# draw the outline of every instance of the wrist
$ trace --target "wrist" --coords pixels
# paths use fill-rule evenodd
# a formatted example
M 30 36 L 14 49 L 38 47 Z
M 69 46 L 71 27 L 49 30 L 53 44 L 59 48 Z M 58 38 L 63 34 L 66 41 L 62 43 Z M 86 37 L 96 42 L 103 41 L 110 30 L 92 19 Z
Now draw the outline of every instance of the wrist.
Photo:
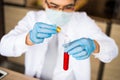
M 30 37 L 29 32 L 26 37 L 26 41 L 25 41 L 27 45 L 31 46 L 34 45 L 30 39 Z
M 93 53 L 99 53 L 100 49 L 100 47 L 97 41 L 95 39 L 94 41 L 96 48 Z

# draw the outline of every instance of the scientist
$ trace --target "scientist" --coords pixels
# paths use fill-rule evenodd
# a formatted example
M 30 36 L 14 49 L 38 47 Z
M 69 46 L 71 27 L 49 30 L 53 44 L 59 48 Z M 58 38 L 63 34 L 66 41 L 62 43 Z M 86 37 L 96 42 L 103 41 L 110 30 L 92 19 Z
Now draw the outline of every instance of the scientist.
M 104 34 L 91 18 L 87 16 L 88 15 L 84 12 L 75 12 L 75 10 L 76 0 L 45 0 L 44 2 L 44 6 L 45 10 L 36 11 L 32 11 L 28 12 L 26 16 L 21 20 L 18 23 L 13 30 L 12 30 L 1 39 L 0 47 L 0 51 L 1 55 L 11 57 L 16 57 L 21 56 L 24 52 L 25 56 L 25 74 L 34 77 L 38 78 L 42 80 L 90 80 L 90 56 L 92 55 L 96 58 L 103 62 L 107 63 L 112 61 L 118 54 L 118 49 L 114 40 Z M 64 52 L 68 52 L 68 53 L 70 57 L 69 64 L 69 69 L 64 71 L 63 66 L 63 58 Z M 48 60 L 50 56 L 53 61 L 49 62 L 49 60 L 47 62 L 47 68 L 44 66 L 47 58 Z M 51 67 L 53 62 L 54 64 L 53 69 L 51 68 L 52 70 L 47 69 Z M 50 55 L 46 58 L 47 54 Z M 47 72 L 44 71 L 47 70 Z

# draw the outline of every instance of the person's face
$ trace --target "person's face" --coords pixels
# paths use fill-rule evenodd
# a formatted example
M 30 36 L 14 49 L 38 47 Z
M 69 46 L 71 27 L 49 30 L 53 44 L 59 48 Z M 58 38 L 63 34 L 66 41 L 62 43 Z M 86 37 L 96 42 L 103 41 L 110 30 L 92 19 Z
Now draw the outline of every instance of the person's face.
M 66 12 L 73 12 L 74 10 L 75 4 L 75 0 L 45 0 L 45 8 L 47 8 L 55 10 L 60 10 Z

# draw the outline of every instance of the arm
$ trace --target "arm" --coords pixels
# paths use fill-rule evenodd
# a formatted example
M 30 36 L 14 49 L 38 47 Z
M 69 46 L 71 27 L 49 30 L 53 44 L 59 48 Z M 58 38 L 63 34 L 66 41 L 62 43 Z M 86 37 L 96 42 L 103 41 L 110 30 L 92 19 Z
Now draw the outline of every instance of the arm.
M 111 62 L 113 59 L 117 57 L 118 53 L 118 48 L 115 42 L 112 38 L 110 38 L 104 35 L 102 36 L 101 34 L 101 39 L 97 39 L 97 41 L 99 45 L 99 52 L 95 52 L 92 54 L 96 57 L 94 58 L 97 58 L 101 61 L 105 63 Z M 106 37 L 106 39 L 104 38 Z M 99 36 L 100 36 L 100 35 L 99 34 Z
M 30 16 L 33 14 L 31 12 L 27 13 L 27 14 L 23 19 L 19 21 L 17 25 L 16 24 L 15 28 L 10 31 L 10 32 L 3 36 L 0 43 L 1 43 L 0 46 L 0 51 L 1 55 L 8 56 L 19 56 L 26 51 L 27 47 L 27 45 L 25 43 L 26 36 L 29 30 L 29 26 L 28 28 L 30 21 L 29 23 L 30 19 L 31 21 Z
M 113 59 L 117 57 L 118 53 L 118 48 L 115 41 L 113 40 L 115 39 L 113 39 L 105 34 L 105 33 L 102 32 L 100 28 L 96 25 L 94 21 L 92 21 L 93 23 L 92 22 L 92 27 L 93 27 L 91 31 L 95 31 L 93 32 L 91 37 L 96 41 L 94 42 L 99 44 L 98 45 L 99 49 L 97 53 L 96 51 L 92 54 L 96 57 L 94 58 L 97 58 L 101 61 L 105 63 L 111 62 Z
M 110 62 L 115 58 L 117 57 L 118 53 L 118 48 L 116 44 L 115 40 L 108 36 L 104 33 L 103 33 L 99 27 L 97 26 L 99 25 L 96 25 L 95 21 L 90 18 L 87 16 L 86 15 L 85 20 L 87 23 L 84 24 L 90 24 L 86 26 L 88 27 L 86 28 L 90 28 L 88 30 L 88 34 L 90 34 L 90 37 L 96 41 L 99 45 L 99 52 L 98 53 L 94 53 L 92 54 L 96 57 L 94 58 L 97 58 L 101 61 L 106 63 Z
M 77 36 L 76 40 L 72 41 L 70 44 L 71 46 L 64 50 L 67 52 L 67 50 L 70 54 L 71 55 L 77 59 L 80 60 L 88 58 L 91 54 L 91 53 L 96 57 L 94 58 L 98 58 L 100 61 L 104 62 L 108 63 L 106 62 L 111 62 L 118 54 L 118 49 L 114 40 L 111 38 L 105 35 L 92 19 L 91 19 L 87 16 L 86 15 L 85 13 L 82 18 L 80 15 L 80 18 L 76 21 L 80 21 L 78 20 L 81 19 L 83 20 L 79 20 L 82 21 L 81 24 L 77 24 L 81 26 L 82 27 L 76 27 L 75 30 L 77 33 L 76 33 L 77 35 L 80 31 L 80 35 L 79 37 Z M 87 48 L 83 47 L 86 46 L 87 46 Z M 81 39 L 82 38 L 84 39 Z

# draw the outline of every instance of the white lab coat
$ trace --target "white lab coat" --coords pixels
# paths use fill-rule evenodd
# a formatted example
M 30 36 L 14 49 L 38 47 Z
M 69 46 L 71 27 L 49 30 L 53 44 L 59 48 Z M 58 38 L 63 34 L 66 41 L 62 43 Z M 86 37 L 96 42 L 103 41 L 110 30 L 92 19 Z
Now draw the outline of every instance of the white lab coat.
M 31 46 L 27 46 L 25 43 L 25 40 L 26 36 L 28 33 L 33 27 L 36 22 L 42 22 L 46 23 L 51 24 L 49 20 L 47 19 L 45 11 L 31 11 L 27 13 L 27 15 L 21 20 L 20 20 L 16 27 L 7 34 L 1 39 L 0 47 L 0 51 L 1 55 L 8 56 L 15 56 L 13 57 L 21 56 L 24 52 L 25 54 L 25 74 L 30 76 L 34 76 L 35 74 L 38 78 L 40 77 L 44 61 L 45 55 L 49 41 L 52 38 L 45 39 L 44 42 L 36 45 Z M 68 22 L 65 26 L 61 26 L 63 32 L 65 32 L 70 38 L 72 40 L 78 39 L 83 37 L 90 38 L 95 40 L 99 43 L 100 47 L 100 52 L 97 54 L 92 53 L 94 54 L 93 55 L 101 61 L 106 63 L 110 62 L 116 57 L 118 53 L 118 49 L 113 39 L 110 38 L 105 35 L 98 27 L 92 19 L 87 16 L 85 12 L 74 12 L 72 17 L 69 23 Z M 77 60 L 70 56 L 70 62 L 69 69 L 68 71 L 64 71 L 63 68 L 63 54 L 64 50 L 62 46 L 64 43 L 64 37 L 60 32 L 58 35 L 59 46 L 58 47 L 59 49 L 57 62 L 54 73 L 53 80 L 90 80 L 90 60 L 89 58 L 84 60 Z M 54 49 L 56 49 L 55 47 Z

